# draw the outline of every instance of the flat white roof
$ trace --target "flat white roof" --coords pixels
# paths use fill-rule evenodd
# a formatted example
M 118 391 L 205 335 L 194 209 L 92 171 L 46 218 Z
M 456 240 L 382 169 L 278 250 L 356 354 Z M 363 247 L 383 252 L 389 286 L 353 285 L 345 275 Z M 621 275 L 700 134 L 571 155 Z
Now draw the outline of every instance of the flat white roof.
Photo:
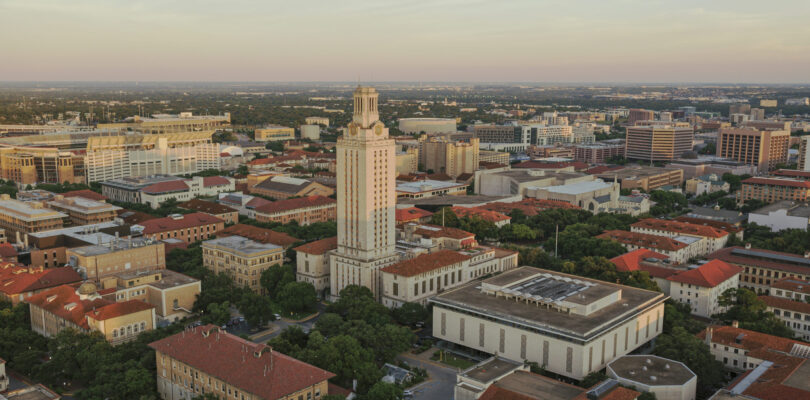
M 552 186 L 544 188 L 546 190 L 550 192 L 555 193 L 575 195 L 594 191 L 610 187 L 613 183 L 607 183 L 600 179 L 591 181 L 574 183 L 565 185 Z
M 456 187 L 467 185 L 462 183 L 431 180 L 423 180 L 425 181 L 406 182 L 397 184 L 396 190 L 402 192 L 416 193 L 421 192 Z

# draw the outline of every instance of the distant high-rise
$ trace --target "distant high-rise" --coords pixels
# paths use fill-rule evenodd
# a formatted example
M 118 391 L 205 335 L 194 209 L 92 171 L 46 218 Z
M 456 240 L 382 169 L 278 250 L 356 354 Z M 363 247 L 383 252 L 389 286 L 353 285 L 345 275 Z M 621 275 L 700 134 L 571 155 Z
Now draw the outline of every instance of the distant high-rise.
M 740 103 L 736 104 L 731 104 L 729 107 L 729 115 L 734 114 L 749 114 L 751 110 L 751 108 L 750 104 Z
M 717 141 L 717 156 L 743 162 L 747 164 L 756 166 L 760 172 L 766 172 L 775 168 L 777 164 L 787 163 L 790 135 L 790 131 L 786 129 L 765 129 L 746 125 L 741 127 L 720 129 Z
M 750 120 L 757 121 L 766 119 L 765 118 L 765 110 L 762 108 L 752 108 L 750 112 Z
M 631 159 L 654 161 L 666 161 L 675 159 L 681 157 L 683 153 L 691 150 L 694 133 L 691 127 L 680 127 L 668 124 L 659 124 L 661 125 L 637 126 L 628 126 L 627 130 L 625 146 L 625 157 Z
M 810 171 L 810 135 L 805 135 L 801 137 L 801 139 L 798 160 L 798 169 L 802 171 Z
M 379 120 L 377 91 L 370 87 L 358 87 L 354 92 L 354 113 L 345 135 L 337 140 L 337 210 L 338 232 L 337 249 L 331 254 L 330 265 L 331 275 L 330 279 L 331 295 L 337 297 L 342 289 L 349 285 L 359 285 L 367 287 L 379 298 L 382 268 L 399 260 L 395 250 L 396 163 L 395 141 L 388 137 L 388 129 Z
M 645 121 L 654 120 L 655 113 L 651 110 L 639 109 L 630 109 L 628 116 L 628 124 L 632 126 L 638 121 Z

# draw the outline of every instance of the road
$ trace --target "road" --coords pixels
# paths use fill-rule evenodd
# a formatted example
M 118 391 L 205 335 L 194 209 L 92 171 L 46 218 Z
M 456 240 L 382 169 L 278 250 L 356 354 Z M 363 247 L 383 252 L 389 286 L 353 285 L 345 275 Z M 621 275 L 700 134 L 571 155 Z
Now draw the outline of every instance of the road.
M 413 400 L 448 400 L 454 398 L 454 389 L 457 371 L 455 369 L 425 360 L 425 356 L 415 355 L 408 353 L 404 353 L 397 357 L 410 365 L 425 369 L 428 374 L 429 380 L 411 389 L 414 393 Z M 431 349 L 421 355 L 427 355 L 432 354 L 435 349 Z
M 315 317 L 302 323 L 288 322 L 282 319 L 275 321 L 269 324 L 277 328 L 277 329 L 270 333 L 255 338 L 251 340 L 256 343 L 263 343 L 278 335 L 289 326 L 294 325 L 298 325 L 306 333 L 308 334 L 327 307 L 322 303 L 318 303 L 316 307 L 319 314 Z

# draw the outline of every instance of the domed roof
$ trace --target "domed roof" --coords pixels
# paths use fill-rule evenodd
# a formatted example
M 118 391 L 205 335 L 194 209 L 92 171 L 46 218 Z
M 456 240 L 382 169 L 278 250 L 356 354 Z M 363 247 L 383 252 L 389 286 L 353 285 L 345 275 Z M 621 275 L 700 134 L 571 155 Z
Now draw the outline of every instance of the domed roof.
M 77 291 L 78 294 L 83 295 L 89 295 L 94 293 L 97 292 L 97 288 L 95 284 L 90 282 L 83 282 L 79 287 Z

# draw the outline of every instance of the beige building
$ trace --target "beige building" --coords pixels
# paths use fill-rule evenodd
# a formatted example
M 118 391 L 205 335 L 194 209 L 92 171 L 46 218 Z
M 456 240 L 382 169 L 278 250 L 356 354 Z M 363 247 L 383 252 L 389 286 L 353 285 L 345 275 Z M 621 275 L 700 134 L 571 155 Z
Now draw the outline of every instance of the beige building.
M 58 194 L 55 198 L 47 203 L 49 208 L 59 211 L 68 215 L 70 224 L 75 225 L 86 225 L 113 221 L 117 216 L 117 211 L 122 208 L 107 203 L 103 201 L 97 201 L 81 197 L 72 197 L 66 198 Z
M 329 394 L 329 380 L 334 374 L 285 355 L 264 344 L 253 343 L 230 334 L 212 324 L 187 330 L 149 344 L 155 351 L 157 390 L 161 398 L 167 400 L 190 400 L 201 397 L 203 393 L 224 399 L 241 400 L 318 400 Z
M 381 269 L 383 287 L 382 304 L 390 308 L 397 308 L 408 302 L 426 305 L 428 298 L 449 289 L 465 283 L 470 280 L 469 271 L 470 257 L 460 252 L 449 250 L 440 250 L 435 252 L 423 254 L 411 259 L 404 260 Z
M 296 276 L 296 281 L 310 283 L 320 295 L 321 298 L 325 298 L 330 286 L 330 282 L 329 252 L 337 248 L 337 236 L 306 243 L 293 249 L 296 253 L 296 261 L 297 265 Z
M 690 179 L 685 182 L 685 192 L 699 196 L 703 194 L 708 194 L 723 191 L 727 193 L 730 191 L 730 185 L 726 182 L 722 180 L 722 178 L 715 174 L 710 174 L 708 175 L 696 176 Z
M 208 131 L 212 133 L 217 129 L 224 127 L 230 124 L 230 113 L 225 113 L 222 115 L 195 115 L 191 112 L 182 112 L 178 114 L 155 114 L 149 117 L 141 116 L 135 116 L 127 118 L 122 122 L 102 124 L 98 124 L 98 129 L 109 130 L 120 129 L 142 134 L 152 135 L 183 132 Z
M 507 152 L 503 152 L 484 150 L 479 150 L 479 162 L 487 162 L 505 165 L 509 165 L 510 158 L 510 154 Z
M 422 135 L 419 140 L 419 153 L 420 163 L 424 171 L 432 171 L 435 173 L 444 173 L 453 178 L 465 173 L 470 174 L 474 173 L 478 169 L 479 159 L 479 138 L 471 138 L 468 142 L 456 141 L 452 141 L 445 137 L 429 137 L 426 135 Z
M 66 249 L 66 256 L 69 265 L 76 270 L 85 279 L 97 282 L 101 282 L 108 277 L 114 276 L 123 273 L 133 273 L 165 269 L 165 253 L 164 244 L 151 239 L 139 238 L 123 238 L 97 245 L 92 245 Z
M 625 157 L 629 159 L 656 161 L 670 161 L 681 157 L 683 153 L 691 151 L 694 133 L 692 127 L 679 127 L 661 124 L 662 125 L 642 126 L 630 126 L 626 128 L 625 153 Z
M 526 189 L 525 196 L 542 200 L 563 201 L 594 213 L 604 212 L 637 215 L 648 212 L 650 206 L 649 201 L 645 196 L 620 196 L 620 185 L 616 182 L 606 182 L 600 179 L 590 181 L 585 181 L 562 185 L 542 187 L 531 187 Z
M 451 133 L 456 132 L 457 127 L 455 118 L 399 118 L 398 129 L 407 134 L 418 134 L 423 133 L 427 134 L 440 133 Z
M 663 329 L 664 301 L 668 298 L 660 293 L 529 267 L 521 267 L 488 279 L 468 283 L 460 287 L 445 291 L 430 299 L 433 309 L 433 333 L 435 337 L 477 352 L 492 354 L 511 360 L 536 362 L 550 372 L 579 380 L 592 372 L 600 370 L 613 360 L 631 352 L 659 335 Z
M 419 152 L 418 148 L 408 147 L 405 151 L 396 153 L 396 171 L 398 175 L 408 175 L 418 171 L 419 161 Z
M 264 294 L 265 290 L 260 286 L 260 278 L 263 271 L 271 267 L 283 264 L 284 256 L 284 249 L 280 246 L 268 243 L 261 243 L 239 236 L 233 235 L 206 241 L 202 243 L 204 266 L 216 274 L 224 273 L 231 277 L 235 284 L 248 288 L 257 293 Z
M 634 189 L 639 188 L 647 192 L 667 186 L 673 186 L 680 187 L 683 182 L 683 170 L 679 169 L 670 169 L 655 167 L 630 166 L 616 170 L 611 170 L 595 175 L 599 178 L 609 181 L 617 180 L 621 185 L 621 189 Z
M 718 313 L 723 312 L 727 309 L 719 304 L 720 297 L 727 289 L 735 289 L 739 287 L 739 280 L 742 268 L 728 264 L 720 260 L 713 260 L 698 267 L 679 272 L 667 278 L 670 286 L 664 292 L 674 300 L 688 304 L 692 314 L 705 318 L 709 318 Z
M 742 127 L 720 129 L 718 134 L 716 156 L 742 162 L 757 167 L 760 172 L 766 172 L 776 168 L 776 164 L 787 164 L 790 135 L 790 129 L 765 129 L 756 127 L 753 122 Z
M 353 93 L 354 115 L 347 131 L 337 142 L 337 171 L 342 171 L 337 177 L 337 209 L 338 239 L 337 248 L 330 256 L 330 293 L 333 299 L 348 285 L 359 285 L 368 287 L 379 300 L 382 291 L 380 269 L 397 261 L 395 229 L 396 185 L 396 171 L 395 142 L 388 135 L 388 130 L 379 119 L 377 90 L 370 87 L 358 87 Z
M 664 236 L 676 239 L 692 237 L 699 241 L 699 255 L 707 255 L 726 246 L 729 237 L 729 233 L 720 229 L 710 226 L 678 221 L 674 221 L 650 218 L 646 218 L 631 225 L 631 231 L 640 233 Z
M 13 181 L 21 186 L 40 183 L 83 183 L 85 176 L 83 156 L 72 153 L 56 147 L 43 147 L 2 145 L 0 149 L 0 178 Z
M 255 130 L 255 141 L 261 142 L 295 140 L 295 133 L 293 128 L 276 125 L 269 125 L 263 128 Z
M 810 171 L 810 135 L 803 135 L 801 139 L 798 157 L 798 170 L 803 171 Z
M 306 117 L 305 122 L 306 124 L 311 125 L 322 125 L 328 127 L 329 125 L 329 118 L 327 117 L 318 117 L 314 116 L 312 117 Z
M 7 193 L 0 195 L 0 228 L 4 229 L 6 237 L 15 243 L 22 243 L 25 234 L 62 228 L 63 222 L 69 215 L 47 208 L 42 202 L 24 202 L 12 199 Z
M 197 279 L 166 269 L 137 272 L 126 272 L 105 278 L 101 284 L 106 293 L 101 296 L 105 299 L 117 302 L 125 302 L 133 300 L 143 301 L 155 307 L 157 322 L 175 322 L 191 314 L 195 302 L 201 291 L 201 281 Z

